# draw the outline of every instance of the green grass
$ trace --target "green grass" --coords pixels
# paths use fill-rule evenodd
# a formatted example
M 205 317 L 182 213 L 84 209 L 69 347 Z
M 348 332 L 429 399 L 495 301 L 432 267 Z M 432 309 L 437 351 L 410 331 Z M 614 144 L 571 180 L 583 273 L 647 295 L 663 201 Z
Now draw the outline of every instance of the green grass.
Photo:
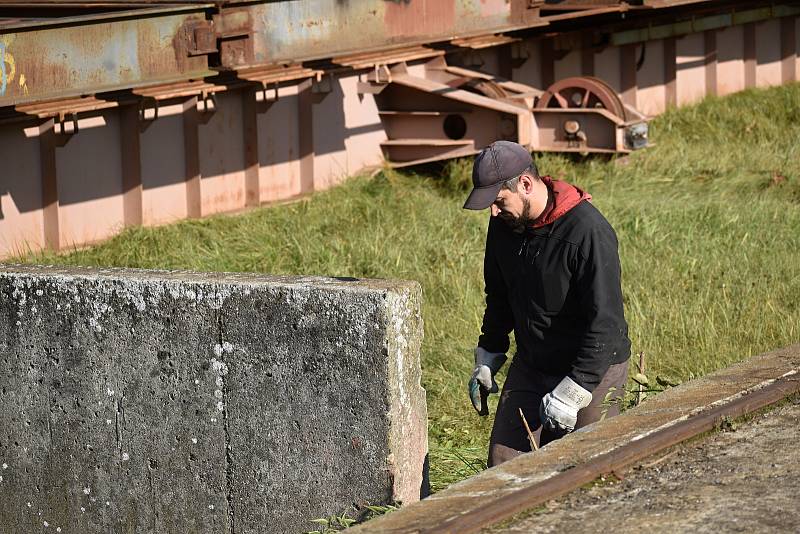
M 620 240 L 626 310 L 634 352 L 645 352 L 649 376 L 660 375 L 678 382 L 715 370 L 757 353 L 799 341 L 800 307 L 800 85 L 752 91 L 665 113 L 651 123 L 653 147 L 622 160 L 576 159 L 546 154 L 537 159 L 541 171 L 587 188 L 617 231 Z M 482 260 L 487 214 L 462 211 L 471 162 L 455 161 L 434 174 L 418 175 L 387 171 L 374 178 L 356 177 L 337 188 L 293 204 L 263 208 L 240 215 L 187 221 L 167 227 L 131 229 L 100 246 L 59 256 L 49 254 L 27 257 L 24 261 L 76 265 L 115 266 L 415 279 L 424 289 L 423 379 L 429 405 L 432 484 L 436 491 L 483 468 L 492 418 L 477 418 L 466 396 L 466 385 L 482 314 Z

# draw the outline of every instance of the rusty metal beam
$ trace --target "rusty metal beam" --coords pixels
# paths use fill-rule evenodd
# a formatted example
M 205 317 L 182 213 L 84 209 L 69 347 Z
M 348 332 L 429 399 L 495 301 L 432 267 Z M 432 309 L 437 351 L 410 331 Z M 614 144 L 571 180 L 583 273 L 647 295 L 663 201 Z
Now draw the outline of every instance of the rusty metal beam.
M 704 67 L 706 95 L 717 95 L 717 41 L 716 30 L 708 30 L 704 32 Z
M 187 218 L 198 218 L 202 216 L 201 177 L 199 146 L 199 128 L 200 120 L 197 108 L 198 98 L 194 96 L 186 100 L 183 105 L 183 121 L 185 176 Z
M 300 179 L 300 194 L 309 193 L 315 190 L 315 156 L 313 122 L 313 98 L 311 81 L 307 80 L 298 85 L 297 101 L 298 107 L 298 136 Z
M 305 67 L 299 64 L 293 64 L 289 65 L 278 65 L 237 70 L 237 77 L 240 79 L 260 83 L 265 87 L 269 85 L 321 76 L 324 71 Z
M 667 107 L 672 107 L 677 106 L 677 67 L 676 62 L 677 58 L 676 41 L 675 37 L 668 37 L 663 40 L 663 65 L 664 69 L 663 73 L 665 89 L 665 102 Z
M 332 63 L 356 69 L 369 68 L 379 65 L 388 65 L 420 59 L 425 59 L 445 55 L 445 50 L 438 50 L 422 46 L 405 47 L 340 56 L 334 56 L 331 60 Z
M 760 410 L 800 391 L 800 379 L 794 374 L 779 378 L 761 389 L 745 394 L 733 401 L 707 410 L 668 427 L 652 433 L 611 452 L 601 455 L 537 484 L 532 485 L 488 502 L 485 506 L 468 511 L 446 523 L 418 530 L 421 534 L 452 533 L 466 534 L 476 532 L 523 511 L 565 494 L 606 474 L 623 469 L 651 455 L 715 428 L 725 418 L 736 418 Z
M 675 37 L 738 25 L 752 23 L 773 18 L 779 18 L 800 15 L 800 6 L 779 4 L 753 9 L 741 10 L 734 6 L 720 7 L 723 12 L 701 17 L 692 16 L 687 20 L 680 20 L 668 24 L 656 25 L 617 32 L 612 34 L 610 40 L 611 44 L 616 46 L 671 37 Z M 672 5 L 668 2 L 663 5 L 659 4 L 652 7 L 668 7 Z M 685 18 L 689 14 L 680 17 Z
M 137 106 L 127 105 L 120 110 L 120 132 L 123 196 L 123 222 L 126 227 L 142 225 L 143 219 L 141 161 L 139 115 L 139 110 Z
M 538 15 L 541 1 L 513 0 L 506 2 L 487 2 L 480 0 L 450 0 L 399 2 L 343 2 L 335 0 L 289 0 L 278 2 L 264 2 L 223 7 L 215 21 L 217 34 L 232 34 L 231 44 L 223 43 L 220 48 L 222 67 L 228 68 L 311 60 L 373 52 L 402 46 L 406 47 L 547 25 Z
M 575 19 L 620 12 L 625 13 L 628 9 L 626 3 L 609 7 L 598 7 L 590 9 L 574 11 L 570 11 L 543 17 L 543 20 L 549 23 L 553 22 L 571 20 Z
M 792 16 L 781 18 L 781 59 L 782 83 L 787 83 L 797 81 L 797 74 L 796 61 L 797 57 L 796 32 L 796 24 L 797 18 Z
M 539 41 L 540 45 L 540 75 L 542 86 L 546 89 L 555 82 L 555 60 L 554 43 L 552 38 L 546 38 Z
M 581 74 L 584 76 L 594 76 L 595 64 L 594 58 L 595 52 L 593 45 L 593 37 L 591 32 L 585 32 L 582 36 L 581 59 Z
M 756 86 L 757 57 L 756 54 L 756 30 L 754 22 L 749 22 L 744 24 L 743 29 L 743 45 L 744 67 L 745 88 L 752 88 Z
M 240 92 L 242 104 L 243 148 L 244 152 L 245 176 L 245 206 L 250 207 L 258 206 L 260 202 L 259 171 L 258 140 L 257 110 L 256 93 L 255 88 L 248 88 Z
M 42 207 L 44 242 L 46 249 L 58 251 L 60 247 L 60 211 L 58 189 L 56 153 L 58 142 L 54 129 L 54 121 L 51 119 L 39 126 L 39 139 L 41 174 Z
M 519 41 L 521 39 L 502 35 L 489 34 L 467 38 L 460 38 L 451 40 L 452 45 L 465 48 L 480 49 L 500 46 Z
M 5 25 L 0 30 L 0 107 L 83 95 L 166 82 L 200 78 L 214 73 L 208 69 L 207 55 L 195 54 L 197 39 L 208 28 L 204 10 L 209 4 L 140 10 L 34 20 Z
M 637 44 L 627 44 L 619 48 L 620 60 L 620 78 L 621 96 L 624 103 L 635 108 L 637 104 L 637 84 L 636 63 L 637 63 L 636 54 Z

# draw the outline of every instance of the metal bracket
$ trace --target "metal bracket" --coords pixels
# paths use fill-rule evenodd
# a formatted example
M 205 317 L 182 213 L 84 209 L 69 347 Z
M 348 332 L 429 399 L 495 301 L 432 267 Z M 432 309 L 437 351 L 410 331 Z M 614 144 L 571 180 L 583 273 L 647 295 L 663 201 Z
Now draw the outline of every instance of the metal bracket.
M 324 76 L 322 72 L 317 72 L 315 77 L 312 80 L 312 84 L 311 89 L 312 93 L 320 95 L 326 95 L 332 92 L 333 88 L 333 81 L 332 83 L 333 76 L 330 74 L 325 74 Z
M 276 81 L 271 85 L 272 93 L 271 95 L 269 94 L 270 84 L 262 81 L 260 92 L 262 96 L 261 100 L 256 99 L 256 109 L 257 113 L 262 113 L 268 111 L 273 104 L 279 99 L 279 85 Z
M 60 113 L 57 120 L 54 121 L 53 130 L 56 141 L 56 146 L 63 147 L 71 138 L 75 134 L 79 133 L 79 124 L 77 114 L 76 112 L 70 112 L 68 120 L 65 120 L 67 113 Z M 72 125 L 72 129 L 70 130 L 66 127 L 70 122 Z
M 140 100 L 138 109 L 139 117 L 139 121 L 143 123 L 155 121 L 158 117 L 159 113 L 159 102 L 157 99 L 150 97 L 145 97 Z M 152 116 L 148 118 L 147 113 L 148 107 L 152 109 Z
M 206 91 L 204 91 L 199 95 L 197 97 L 197 101 L 196 105 L 198 121 L 202 124 L 206 124 L 216 112 L 218 108 L 215 93 Z
M 380 94 L 392 81 L 392 72 L 386 64 L 375 64 L 373 70 L 367 74 L 365 82 L 360 80 L 357 84 L 357 93 L 361 95 L 366 94 Z
M 462 64 L 466 67 L 482 67 L 485 62 L 483 58 L 480 50 L 471 49 L 467 49 L 461 53 L 461 58 Z
M 216 39 L 214 28 L 213 21 L 202 20 L 204 21 L 195 21 L 187 28 L 188 34 L 188 47 L 187 52 L 189 56 L 207 55 L 217 52 Z
M 202 113 L 213 113 L 218 109 L 216 97 L 215 93 L 211 92 L 203 91 L 198 101 L 202 103 L 202 108 L 198 110 Z
M 269 85 L 268 83 L 262 83 L 261 94 L 262 92 L 262 102 L 273 102 L 278 100 L 279 96 L 279 87 L 277 82 L 272 84 L 272 98 L 269 97 L 267 92 Z
M 530 56 L 530 52 L 525 42 L 513 42 L 510 46 L 510 51 L 511 61 L 513 68 L 519 68 L 526 63 Z
M 377 83 L 385 83 L 387 84 L 392 82 L 392 72 L 386 64 L 376 64 L 374 67 L 374 75 L 370 77 L 370 81 L 373 81 Z

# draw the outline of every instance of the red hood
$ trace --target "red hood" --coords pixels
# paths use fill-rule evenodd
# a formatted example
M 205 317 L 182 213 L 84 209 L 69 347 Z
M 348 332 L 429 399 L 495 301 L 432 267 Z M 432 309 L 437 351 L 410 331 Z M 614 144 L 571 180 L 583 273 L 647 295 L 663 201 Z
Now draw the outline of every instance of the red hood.
M 532 227 L 537 228 L 551 224 L 570 210 L 583 200 L 591 200 L 592 196 L 584 191 L 574 186 L 563 181 L 554 180 L 549 176 L 544 176 L 541 178 L 552 194 L 552 200 L 545 209 L 545 210 L 534 222 Z

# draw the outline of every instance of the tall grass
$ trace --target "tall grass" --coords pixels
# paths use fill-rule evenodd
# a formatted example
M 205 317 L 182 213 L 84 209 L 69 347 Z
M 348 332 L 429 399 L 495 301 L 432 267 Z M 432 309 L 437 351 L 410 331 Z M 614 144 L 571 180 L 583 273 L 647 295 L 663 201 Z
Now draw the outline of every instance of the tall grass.
M 766 350 L 798 341 L 800 318 L 800 112 L 800 84 L 704 100 L 700 105 L 670 111 L 651 123 L 653 147 L 620 160 L 577 159 L 547 154 L 536 159 L 541 171 L 588 189 L 617 232 L 620 240 L 626 312 L 635 353 L 645 352 L 649 371 L 681 382 Z M 332 190 L 294 204 L 263 208 L 239 215 L 188 221 L 165 227 L 129 229 L 103 245 L 65 255 L 44 254 L 27 257 L 23 261 L 77 265 L 116 266 L 416 279 L 423 285 L 425 332 L 422 360 L 429 407 L 433 489 L 439 489 L 484 467 L 491 418 L 477 418 L 467 398 L 465 383 L 472 366 L 472 353 L 482 317 L 482 261 L 487 215 L 460 209 L 468 187 L 471 161 L 455 161 L 434 172 L 419 174 L 386 171 L 373 178 L 357 177 Z

